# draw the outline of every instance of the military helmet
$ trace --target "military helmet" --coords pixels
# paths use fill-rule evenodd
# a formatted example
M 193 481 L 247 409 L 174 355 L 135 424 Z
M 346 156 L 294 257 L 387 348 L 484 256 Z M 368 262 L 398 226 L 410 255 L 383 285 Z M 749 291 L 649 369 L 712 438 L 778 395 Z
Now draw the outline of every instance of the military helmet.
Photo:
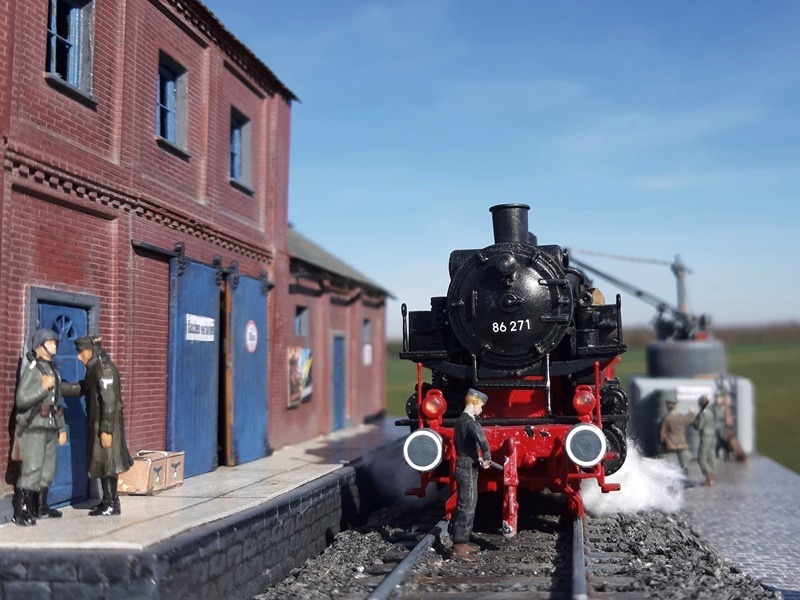
M 88 335 L 76 339 L 74 341 L 76 349 L 79 352 L 86 349 L 94 350 L 99 347 L 101 342 L 101 338 L 97 336 Z
M 52 329 L 48 328 L 40 328 L 35 331 L 32 340 L 32 346 L 34 349 L 39 347 L 43 345 L 46 341 L 52 340 L 58 343 L 59 341 L 59 337 Z

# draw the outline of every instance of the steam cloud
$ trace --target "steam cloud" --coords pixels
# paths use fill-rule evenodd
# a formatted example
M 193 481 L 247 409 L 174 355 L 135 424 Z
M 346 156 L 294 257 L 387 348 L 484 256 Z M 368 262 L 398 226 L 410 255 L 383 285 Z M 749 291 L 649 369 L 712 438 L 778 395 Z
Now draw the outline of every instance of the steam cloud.
M 621 483 L 621 491 L 604 494 L 594 480 L 584 482 L 581 491 L 586 510 L 591 514 L 598 515 L 621 513 L 632 513 L 649 509 L 660 510 L 664 512 L 677 512 L 684 506 L 684 485 L 686 480 L 683 473 L 679 467 L 666 460 L 642 457 L 633 440 L 628 439 L 628 449 L 626 461 L 618 472 L 606 478 L 607 482 Z

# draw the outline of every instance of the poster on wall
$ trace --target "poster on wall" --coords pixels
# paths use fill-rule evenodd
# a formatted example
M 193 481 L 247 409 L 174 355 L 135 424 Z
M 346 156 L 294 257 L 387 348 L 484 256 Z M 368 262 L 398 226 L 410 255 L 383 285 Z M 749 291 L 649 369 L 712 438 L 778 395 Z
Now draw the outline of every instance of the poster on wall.
M 362 349 L 362 362 L 364 366 L 368 366 L 372 365 L 373 359 L 373 351 L 372 344 L 368 343 L 364 343 Z
M 287 352 L 289 376 L 289 384 L 288 407 L 294 407 L 298 406 L 303 402 L 310 402 L 312 395 L 312 376 L 311 372 L 312 364 L 312 352 L 310 348 L 294 347 L 288 347 Z

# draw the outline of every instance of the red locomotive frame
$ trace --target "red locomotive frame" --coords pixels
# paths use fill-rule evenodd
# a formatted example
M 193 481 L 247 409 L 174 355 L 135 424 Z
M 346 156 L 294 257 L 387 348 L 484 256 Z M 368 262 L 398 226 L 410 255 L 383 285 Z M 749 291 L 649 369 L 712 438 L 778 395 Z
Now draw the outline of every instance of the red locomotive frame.
M 539 246 L 527 230 L 527 205 L 492 206 L 496 243 L 483 249 L 453 251 L 450 261 L 451 284 L 446 298 L 431 298 L 431 310 L 409 313 L 403 304 L 403 357 L 417 364 L 417 387 L 406 407 L 409 418 L 396 422 L 413 430 L 403 447 L 407 463 L 420 472 L 420 486 L 407 490 L 406 494 L 424 497 L 429 483 L 447 486 L 446 517 L 451 518 L 456 506 L 454 427 L 467 388 L 474 387 L 489 395 L 480 419 L 496 468 L 479 470 L 478 491 L 503 494 L 503 532 L 508 538 L 516 534 L 519 508 L 518 489 L 564 494 L 570 513 L 584 515 L 581 482 L 594 479 L 604 493 L 620 490 L 620 485 L 605 479 L 625 462 L 626 446 L 627 398 L 613 372 L 625 347 L 622 341 L 619 297 L 608 306 L 583 273 L 569 267 L 569 258 L 559 246 Z M 432 383 L 423 383 L 423 366 L 432 370 Z

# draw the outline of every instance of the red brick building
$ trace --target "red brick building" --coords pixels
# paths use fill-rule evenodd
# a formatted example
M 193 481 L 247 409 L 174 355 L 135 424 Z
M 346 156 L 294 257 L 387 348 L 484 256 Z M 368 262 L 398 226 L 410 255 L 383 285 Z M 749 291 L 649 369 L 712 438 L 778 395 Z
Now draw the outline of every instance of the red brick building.
M 14 391 L 19 360 L 37 326 L 51 326 L 66 340 L 87 333 L 99 334 L 122 374 L 129 449 L 186 449 L 187 475 L 249 460 L 281 447 L 381 413 L 384 401 L 385 343 L 385 290 L 304 239 L 290 253 L 289 239 L 302 240 L 287 228 L 287 190 L 292 92 L 200 3 L 193 0 L 138 0 L 122 3 L 93 0 L 0 1 L 0 130 L 3 156 L 0 261 L 0 307 L 8 348 L 0 361 L 1 416 L 9 426 L 0 432 L 0 450 L 9 455 Z M 57 482 L 73 490 L 62 498 L 81 496 L 80 457 L 85 447 L 85 418 L 80 401 L 66 399 L 71 443 L 60 451 Z M 68 342 L 59 345 L 59 359 L 64 378 L 81 376 Z

